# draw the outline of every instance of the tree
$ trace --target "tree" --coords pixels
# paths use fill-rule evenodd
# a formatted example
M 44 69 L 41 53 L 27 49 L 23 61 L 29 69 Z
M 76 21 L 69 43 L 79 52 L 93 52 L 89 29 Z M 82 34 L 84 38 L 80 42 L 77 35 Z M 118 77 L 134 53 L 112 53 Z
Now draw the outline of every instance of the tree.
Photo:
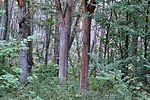
M 4 26 L 5 30 L 4 28 L 3 39 L 5 40 L 9 40 L 9 36 L 8 32 L 9 20 L 8 22 L 9 18 L 8 20 L 9 16 L 9 9 L 8 11 L 9 7 L 8 8 L 9 4 L 9 1 L 8 0 L 4 0 L 4 4 L 5 12 L 5 19 L 4 17 L 5 21 L 5 25 Z
M 59 59 L 59 77 L 60 83 L 64 83 L 66 75 L 66 73 L 68 62 L 68 40 L 71 30 L 71 25 L 72 19 L 71 21 L 72 15 L 71 17 L 72 13 L 72 10 L 73 0 L 67 0 L 65 4 L 67 5 L 65 5 L 65 9 L 63 12 L 61 1 L 59 0 L 57 0 L 57 7 L 58 17 L 60 18 L 58 18 L 60 37 L 60 44 Z
M 27 44 L 26 42 L 23 48 L 22 46 L 19 52 L 19 56 L 20 66 L 22 71 L 21 74 L 21 79 L 20 77 L 21 83 L 25 83 L 27 82 L 27 78 L 30 72 L 31 72 L 32 64 L 33 66 L 32 50 L 32 41 L 29 41 Z M 18 0 L 18 2 L 20 13 L 19 27 L 19 31 L 21 40 L 26 39 L 27 39 L 28 36 L 31 36 L 31 28 L 29 20 L 30 20 L 29 9 L 28 10 L 29 5 L 29 1 L 28 4 L 28 6 L 26 0 Z
M 82 41 L 83 41 L 82 52 L 82 62 L 80 72 L 80 90 L 83 91 L 87 90 L 88 86 L 88 71 L 89 61 L 90 45 L 90 39 L 91 23 L 91 14 L 94 13 L 95 7 L 93 4 L 95 4 L 95 0 L 91 0 L 88 4 L 88 0 L 82 0 L 82 10 L 84 17 L 82 22 L 83 26 L 82 30 L 83 34 Z
M 44 62 L 46 66 L 48 62 L 48 59 L 49 50 L 50 40 L 50 33 L 52 29 L 51 28 L 52 25 L 49 25 L 49 24 L 45 26 L 46 36 L 46 40 L 45 38 L 46 43 L 45 50 L 45 62 Z M 49 19 L 48 14 L 46 14 L 46 19 L 50 20 L 51 23 L 52 21 L 52 16 L 51 14 Z M 45 3 L 48 4 L 49 4 L 48 0 L 46 0 Z M 49 22 L 48 20 L 47 23 Z M 51 9 L 52 9 L 52 8 L 51 7 Z
M 57 21 L 58 21 L 58 17 L 56 16 L 55 15 L 56 22 L 55 26 L 55 30 L 54 43 L 55 43 L 54 46 L 54 59 L 57 64 L 59 64 L 59 48 L 60 44 L 59 46 L 60 42 L 59 37 L 60 39 L 59 29 Z

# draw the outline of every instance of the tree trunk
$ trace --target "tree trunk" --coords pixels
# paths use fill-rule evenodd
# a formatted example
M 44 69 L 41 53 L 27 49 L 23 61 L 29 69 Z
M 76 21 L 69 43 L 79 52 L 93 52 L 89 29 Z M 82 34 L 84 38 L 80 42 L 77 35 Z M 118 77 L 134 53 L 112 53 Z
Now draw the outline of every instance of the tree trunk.
M 138 45 L 137 47 L 138 43 L 138 36 L 137 35 L 133 35 L 132 38 L 132 46 L 133 44 L 132 48 L 133 46 L 132 52 L 132 56 L 136 56 L 137 55 L 137 51 Z M 138 25 L 135 19 L 134 22 L 134 26 L 136 30 Z
M 61 1 L 59 0 L 57 0 L 58 15 L 59 17 L 59 24 L 60 40 L 60 44 L 59 59 L 59 77 L 60 83 L 64 84 L 66 76 L 67 69 L 68 63 L 68 37 L 70 34 L 71 30 L 71 26 L 72 22 L 71 20 L 72 10 L 73 0 L 67 0 L 66 3 L 66 7 L 64 13 L 63 12 L 61 6 Z
M 3 40 L 7 40 L 8 42 L 9 38 L 8 32 L 9 20 L 9 9 L 8 11 L 9 7 L 9 1 L 8 0 L 4 0 L 4 6 L 5 12 L 6 10 L 4 17 L 5 15 L 4 20 L 5 18 L 4 27 L 5 28 L 4 31 L 3 36 Z
M 29 74 L 29 66 L 27 60 L 27 50 L 22 48 L 21 50 L 20 48 L 19 55 L 19 60 L 22 73 L 21 71 L 21 73 L 20 80 L 22 84 L 25 84 L 27 82 L 27 78 Z
M 33 65 L 34 65 L 33 58 L 33 53 L 32 55 L 33 51 L 33 44 L 32 40 L 30 41 L 28 41 L 28 45 L 26 46 L 28 46 L 28 50 L 27 55 L 28 58 L 27 58 L 29 66 L 29 71 L 30 73 Z M 31 4 L 29 4 L 33 1 L 29 2 L 28 0 L 28 6 L 27 11 L 28 9 L 27 13 L 28 11 L 27 21 L 28 35 L 28 36 L 32 36 L 32 29 L 31 25 L 32 25 L 30 21 L 31 20 L 32 20 L 31 14 L 29 10 L 30 7 L 31 9 Z
M 29 67 L 27 57 L 28 59 L 27 54 L 27 49 L 21 48 L 19 54 L 19 59 L 21 70 L 22 70 L 20 78 L 21 83 L 23 83 L 23 84 L 27 82 L 27 78 L 29 74 Z M 26 13 L 26 6 L 25 1 L 22 3 L 25 3 L 21 6 L 19 6 L 20 14 L 19 28 L 19 32 L 21 36 L 22 37 L 20 37 L 22 41 L 24 38 L 27 38 L 27 29 L 26 31 L 27 27 L 27 26 L 25 22 L 26 18 L 24 17 Z M 27 48 L 27 44 L 25 44 L 25 48 Z
M 128 52 L 129 40 L 129 35 L 126 35 L 125 42 L 125 56 L 124 54 L 125 60 L 128 56 Z
M 59 52 L 60 40 L 59 41 L 60 36 L 59 31 L 59 27 L 57 21 L 58 23 L 58 16 L 55 16 L 56 23 L 55 26 L 55 30 L 54 43 L 54 60 L 58 65 L 59 63 Z M 56 2 L 56 4 L 57 4 L 57 3 Z
M 25 84 L 27 81 L 27 76 L 28 78 L 30 71 L 31 73 L 31 68 L 33 64 L 32 51 L 32 43 L 31 41 L 27 43 L 26 42 L 24 47 L 21 47 L 19 54 L 19 58 L 21 70 L 22 70 L 20 78 L 21 83 Z M 18 2 L 19 6 L 20 13 L 19 28 L 20 38 L 21 40 L 25 39 L 29 36 L 31 35 L 31 28 L 29 20 L 30 18 L 29 12 L 27 8 L 26 9 L 27 4 L 26 6 L 26 2 L 25 0 L 21 0 Z M 26 48 L 29 47 L 29 49 Z
M 68 49 L 68 53 L 70 51 L 71 47 L 77 32 L 77 26 L 79 22 L 80 16 L 78 15 L 75 21 L 74 27 L 73 27 L 70 38 L 69 37 Z
M 89 58 L 90 48 L 90 35 L 91 23 L 91 19 L 89 18 L 84 18 L 83 21 L 83 35 L 82 42 L 83 40 L 82 53 L 82 62 L 80 76 L 80 86 L 81 92 L 83 90 L 87 90 L 88 84 L 88 72 L 89 60 L 90 56 Z
M 88 72 L 89 60 L 90 56 L 89 58 L 90 48 L 90 39 L 91 23 L 91 17 L 90 19 L 89 15 L 85 15 L 88 13 L 92 14 L 94 12 L 95 6 L 91 5 L 96 2 L 94 1 L 96 0 L 91 0 L 89 4 L 88 4 L 86 0 L 82 0 L 82 8 L 83 14 L 86 16 L 84 16 L 82 24 L 83 24 L 83 29 L 82 27 L 83 31 L 82 29 L 83 33 L 83 35 L 82 39 L 83 43 L 82 50 L 82 60 L 80 72 L 80 90 L 82 91 L 86 91 L 88 87 Z
M 47 65 L 48 61 L 49 48 L 50 42 L 50 36 L 51 28 L 51 24 L 50 26 L 46 26 L 45 30 L 46 32 L 46 37 L 45 42 L 46 40 L 45 53 L 45 65 Z M 48 15 L 46 13 L 46 19 L 48 19 Z M 52 14 L 50 17 L 51 21 L 52 19 Z M 48 4 L 48 1 L 45 2 Z
M 145 24 L 146 22 L 145 28 L 145 32 L 144 45 L 144 58 L 147 59 L 148 59 L 148 40 L 150 36 L 148 33 L 148 29 L 149 29 L 148 25 L 149 21 L 149 15 L 148 17 L 149 13 L 150 1 L 148 1 L 148 7 L 146 13 L 146 17 Z M 144 71 L 144 75 L 146 75 L 150 73 L 150 72 L 145 66 Z M 145 77 L 145 81 L 144 79 L 146 86 L 148 84 L 147 77 Z
M 59 43 L 60 45 L 59 39 L 60 37 L 58 31 L 59 31 L 58 26 L 59 25 L 55 25 L 55 34 L 56 34 L 54 38 L 54 59 L 57 64 L 59 64 Z

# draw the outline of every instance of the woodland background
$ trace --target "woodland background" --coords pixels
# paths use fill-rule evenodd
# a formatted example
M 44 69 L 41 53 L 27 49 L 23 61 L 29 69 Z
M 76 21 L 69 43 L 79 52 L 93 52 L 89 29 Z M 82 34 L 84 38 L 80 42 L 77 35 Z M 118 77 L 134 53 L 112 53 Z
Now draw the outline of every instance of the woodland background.
M 0 0 L 0 8 L 1 6 L 0 15 L 0 99 L 3 100 L 150 100 L 150 0 Z

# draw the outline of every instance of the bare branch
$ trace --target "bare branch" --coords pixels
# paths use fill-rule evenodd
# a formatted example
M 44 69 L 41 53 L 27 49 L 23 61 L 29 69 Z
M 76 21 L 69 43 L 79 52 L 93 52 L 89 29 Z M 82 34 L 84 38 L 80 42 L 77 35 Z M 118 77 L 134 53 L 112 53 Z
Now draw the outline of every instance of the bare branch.
M 88 0 L 82 0 L 82 9 L 83 13 L 88 12 L 88 8 L 87 4 Z
M 24 4 L 24 0 L 17 0 L 19 7 L 22 7 Z
M 96 7 L 93 5 L 96 4 L 95 0 L 90 0 L 90 3 L 88 5 L 88 11 L 89 9 L 90 13 L 94 13 L 94 11 Z
M 60 0 L 56 0 L 57 5 L 58 13 L 60 17 L 64 18 L 62 9 L 61 5 L 61 1 Z

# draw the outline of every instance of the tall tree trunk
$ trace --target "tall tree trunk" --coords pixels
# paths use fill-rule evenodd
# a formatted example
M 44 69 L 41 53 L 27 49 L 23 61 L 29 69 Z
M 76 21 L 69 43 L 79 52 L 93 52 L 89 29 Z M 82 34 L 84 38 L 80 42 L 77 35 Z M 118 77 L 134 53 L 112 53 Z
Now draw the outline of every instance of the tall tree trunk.
M 76 46 L 77 54 L 78 58 L 77 56 L 78 59 L 79 64 L 81 61 L 80 50 L 79 41 L 79 37 L 77 33 L 76 35 L 76 42 L 77 48 Z
M 146 17 L 145 24 L 146 22 L 145 28 L 145 32 L 144 45 L 144 58 L 147 59 L 148 59 L 148 40 L 150 36 L 148 33 L 148 29 L 149 29 L 148 25 L 149 21 L 149 15 L 148 17 L 149 13 L 150 1 L 148 1 L 148 7 L 146 13 Z M 148 70 L 145 66 L 144 71 L 144 75 L 146 75 L 150 73 L 150 71 L 148 71 Z M 147 85 L 148 84 L 147 77 L 145 77 L 145 84 Z
M 82 53 L 82 62 L 80 76 L 80 89 L 83 90 L 87 90 L 88 84 L 88 72 L 89 60 L 90 56 L 89 58 L 90 48 L 90 35 L 91 23 L 91 19 L 89 18 L 84 18 L 83 21 L 83 35 L 82 42 L 83 40 Z
M 136 56 L 137 54 L 137 50 L 138 40 L 138 36 L 133 36 L 132 39 L 133 45 L 132 56 Z
M 149 16 L 148 18 L 149 10 L 147 10 L 146 12 L 146 16 L 145 20 L 146 18 L 145 23 L 146 23 L 145 28 L 145 34 L 146 34 L 144 39 L 144 56 L 147 60 L 147 56 L 148 42 L 148 36 L 150 35 L 147 34 L 148 32 L 148 26 L 149 18 L 148 20 Z M 150 2 L 149 0 L 148 3 L 148 7 L 149 9 Z
M 128 52 L 129 44 L 129 35 L 127 35 L 129 34 L 125 35 L 125 54 L 124 55 L 125 59 L 128 58 L 129 55 L 128 54 L 129 50 Z M 126 12 L 126 16 L 127 26 L 129 23 L 129 16 L 130 18 L 129 13 L 128 11 Z M 128 1 L 128 5 L 130 5 L 130 4 L 129 0 Z
M 78 15 L 75 21 L 75 23 L 72 30 L 71 35 L 69 39 L 68 48 L 68 53 L 70 51 L 71 47 L 77 32 L 77 26 L 79 22 L 80 16 Z
M 59 30 L 58 20 L 58 16 L 55 16 L 55 23 L 56 21 L 55 26 L 55 30 L 54 43 L 54 60 L 59 66 L 59 53 L 60 43 L 60 39 L 59 41 L 60 37 Z M 57 4 L 57 0 L 55 2 L 56 6 Z
M 57 23 L 55 26 L 55 30 L 54 43 L 54 59 L 57 64 L 59 64 L 59 44 L 60 44 L 59 40 L 60 36 L 58 30 L 59 32 L 59 28 Z M 57 19 L 57 18 L 56 17 L 56 19 Z
M 30 73 L 33 65 L 34 65 L 33 58 L 33 53 L 32 55 L 33 51 L 33 44 L 32 40 L 30 41 L 28 41 L 28 45 L 26 46 L 28 46 L 28 50 L 27 55 L 28 59 L 27 57 L 29 67 L 29 71 Z M 31 14 L 29 10 L 30 7 L 31 9 L 31 2 L 33 1 L 27 1 L 27 6 L 28 4 L 27 8 L 28 12 L 27 10 L 28 14 L 27 18 L 28 30 L 28 36 L 32 36 L 32 27 L 31 24 L 32 26 L 31 22 L 32 18 Z
M 110 27 L 110 23 L 107 27 L 106 41 L 104 49 L 104 60 L 106 60 L 106 54 L 107 56 L 107 62 L 109 62 L 109 45 L 108 47 L 109 41 L 109 35 Z M 109 20 L 110 22 L 112 19 L 112 14 L 113 10 L 111 8 L 111 12 Z
M 125 53 L 124 58 L 126 59 L 128 56 L 128 52 L 129 40 L 129 35 L 126 35 L 125 40 Z
M 80 90 L 82 91 L 86 91 L 88 87 L 88 73 L 89 59 L 90 57 L 89 58 L 90 48 L 90 39 L 91 23 L 91 17 L 90 19 L 89 15 L 85 15 L 89 13 L 92 14 L 94 12 L 95 6 L 91 5 L 95 3 L 95 0 L 91 0 L 89 4 L 88 4 L 87 0 L 82 0 L 82 11 L 85 16 L 84 17 L 82 22 L 83 26 L 82 31 L 83 31 L 83 35 L 82 39 L 83 43 L 82 50 L 82 60 L 80 72 Z
M 45 59 L 44 62 L 46 66 L 48 62 L 49 47 L 50 40 L 49 31 L 46 31 L 46 40 L 45 53 Z M 47 30 L 47 29 L 46 28 L 46 30 Z
M 133 49 L 132 52 L 132 56 L 136 56 L 137 55 L 137 51 L 138 45 L 137 47 L 138 43 L 138 36 L 137 35 L 133 35 L 132 40 L 133 47 L 132 45 Z M 134 21 L 134 28 L 136 29 L 138 24 L 137 23 L 135 19 Z
M 9 29 L 13 30 L 13 27 L 12 27 L 14 23 L 13 24 L 13 19 L 12 19 L 14 14 L 14 10 L 13 7 L 14 9 L 15 0 L 11 0 L 9 6 L 9 20 L 8 21 L 9 25 Z M 11 36 L 9 37 L 14 38 L 14 30 L 13 32 L 9 31 L 8 36 Z
M 59 59 L 59 79 L 61 84 L 62 82 L 62 85 L 65 81 L 67 69 L 68 63 L 68 37 L 70 34 L 71 30 L 71 26 L 72 22 L 71 20 L 72 10 L 73 0 L 67 0 L 66 3 L 66 7 L 64 12 L 63 13 L 62 8 L 61 1 L 59 0 L 57 0 L 57 5 L 59 20 L 59 24 L 60 40 L 60 44 Z
M 27 54 L 27 49 L 21 48 L 19 54 L 19 59 L 21 70 L 22 70 L 20 78 L 21 83 L 23 83 L 23 84 L 27 82 L 27 78 L 29 74 L 29 67 L 27 57 L 28 59 Z M 28 33 L 26 29 L 27 29 L 27 24 L 25 23 L 26 19 L 25 15 L 27 11 L 26 8 L 26 6 L 25 1 L 21 1 L 24 3 L 21 5 L 19 5 L 20 15 L 19 28 L 19 32 L 21 36 L 22 37 L 20 37 L 22 41 L 24 38 L 27 38 L 27 35 Z M 27 47 L 27 44 L 25 44 L 25 47 Z M 20 3 L 19 1 L 18 3 Z
M 9 40 L 8 27 L 9 29 L 9 1 L 8 0 L 4 0 L 4 5 L 5 13 L 4 17 L 5 15 L 4 19 L 5 19 L 4 26 L 5 30 L 4 28 L 3 39 L 4 40 Z
M 101 60 L 103 57 L 103 51 L 102 53 L 103 49 L 103 45 L 101 40 L 99 42 L 99 50 L 98 50 L 99 52 L 98 56 L 99 54 L 99 62 L 100 64 L 102 60 Z M 100 33 L 99 35 L 101 39 L 104 37 L 105 31 L 104 27 L 103 29 L 99 30 L 101 29 L 97 30 L 101 32 Z
M 25 46 L 20 48 L 19 57 L 20 66 L 22 71 L 21 73 L 20 80 L 22 84 L 23 82 L 23 84 L 27 82 L 27 78 L 30 72 L 31 72 L 31 68 L 33 64 L 32 55 L 32 43 L 31 41 L 27 43 L 26 42 Z M 19 31 L 21 40 L 25 39 L 29 36 L 31 35 L 31 27 L 29 23 L 31 22 L 29 22 L 30 18 L 29 12 L 28 10 L 30 9 L 27 9 L 26 0 L 18 0 L 19 8 L 20 12 L 19 27 Z M 29 47 L 29 49 L 24 49 L 28 47 Z M 29 8 L 29 5 L 28 6 Z
M 51 24 L 50 26 L 46 26 L 46 30 L 45 28 L 46 32 L 46 37 L 45 42 L 46 40 L 45 53 L 45 65 L 47 65 L 48 61 L 49 48 L 50 42 L 50 36 L 51 28 Z M 46 19 L 48 19 L 48 15 L 46 13 Z M 52 14 L 50 17 L 51 21 L 52 19 Z M 46 0 L 47 5 L 48 3 L 48 1 Z

